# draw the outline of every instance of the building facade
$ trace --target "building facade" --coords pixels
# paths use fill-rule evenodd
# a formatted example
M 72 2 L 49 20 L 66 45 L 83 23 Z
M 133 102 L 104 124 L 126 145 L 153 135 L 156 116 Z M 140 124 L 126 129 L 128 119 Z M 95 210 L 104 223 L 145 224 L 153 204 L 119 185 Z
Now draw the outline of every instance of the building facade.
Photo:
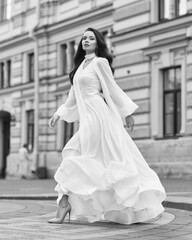
M 59 120 L 55 132 L 50 131 L 48 127 L 48 120 L 60 105 L 66 100 L 70 85 L 68 75 L 73 65 L 73 57 L 82 34 L 86 28 L 93 27 L 100 30 L 105 37 L 107 45 L 114 56 L 115 79 L 122 89 L 140 106 L 134 115 L 136 125 L 134 131 L 131 135 L 140 149 L 147 161 L 158 174 L 163 176 L 188 177 L 192 176 L 192 20 L 192 0 L 140 0 L 3 0 L 0 6 L 0 99 L 0 169 L 1 177 L 17 176 L 18 162 L 18 150 L 22 144 L 27 143 L 36 168 L 43 167 L 47 168 L 48 177 L 52 177 L 61 161 L 61 152 L 65 144 L 78 128 L 78 123 L 70 124 Z

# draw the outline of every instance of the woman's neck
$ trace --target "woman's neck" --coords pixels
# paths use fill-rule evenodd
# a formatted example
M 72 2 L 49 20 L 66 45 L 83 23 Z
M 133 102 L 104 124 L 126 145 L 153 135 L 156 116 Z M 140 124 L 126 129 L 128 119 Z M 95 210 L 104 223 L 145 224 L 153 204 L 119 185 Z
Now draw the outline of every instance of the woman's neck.
M 97 55 L 94 53 L 86 53 L 85 57 L 86 61 L 87 59 L 91 59 L 95 57 Z

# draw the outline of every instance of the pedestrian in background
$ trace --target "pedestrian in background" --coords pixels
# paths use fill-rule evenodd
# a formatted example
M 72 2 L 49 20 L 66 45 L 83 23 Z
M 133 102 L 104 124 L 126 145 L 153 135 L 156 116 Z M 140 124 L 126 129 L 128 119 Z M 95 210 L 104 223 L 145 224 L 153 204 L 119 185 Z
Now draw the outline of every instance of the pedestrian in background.
M 31 176 L 31 160 L 29 156 L 28 147 L 28 145 L 27 144 L 23 144 L 23 145 L 19 150 L 19 159 L 18 174 L 22 177 L 20 178 L 25 179 Z
M 62 119 L 69 122 L 79 121 L 80 125 L 79 129 L 66 145 L 62 151 L 63 160 L 55 175 L 55 179 L 57 183 L 56 190 L 58 193 L 58 209 L 56 217 L 48 221 L 51 223 L 62 223 L 66 215 L 71 213 L 71 219 L 76 220 L 85 220 L 92 222 L 104 220 L 126 224 L 130 224 L 138 222 L 142 222 L 156 217 L 164 211 L 164 209 L 161 203 L 165 198 L 165 191 L 157 175 L 148 165 L 126 130 L 125 130 L 122 119 L 124 118 L 128 129 L 133 130 L 134 124 L 134 120 L 132 114 L 138 107 L 121 89 L 116 83 L 113 76 L 112 57 L 109 53 L 102 34 L 98 31 L 92 28 L 88 28 L 84 33 L 78 47 L 74 60 L 74 68 L 70 74 L 71 87 L 67 101 L 62 105 L 58 109 L 49 122 L 50 129 L 53 129 L 58 119 Z

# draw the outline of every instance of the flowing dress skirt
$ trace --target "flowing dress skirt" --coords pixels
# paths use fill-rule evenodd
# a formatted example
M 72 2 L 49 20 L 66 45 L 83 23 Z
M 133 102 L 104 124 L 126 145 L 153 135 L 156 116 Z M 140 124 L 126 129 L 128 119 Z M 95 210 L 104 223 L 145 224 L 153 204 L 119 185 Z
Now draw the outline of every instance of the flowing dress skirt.
M 133 141 L 124 128 L 123 123 L 119 125 L 111 113 L 108 106 L 101 95 L 97 94 L 84 100 L 87 113 L 86 119 L 80 122 L 80 129 L 69 141 L 62 152 L 63 160 L 55 175 L 55 179 L 57 182 L 56 191 L 58 191 L 58 203 L 64 193 L 69 195 L 69 201 L 72 206 L 71 220 L 85 220 L 91 222 L 104 220 L 116 222 L 124 224 L 131 224 L 137 222 L 142 222 L 154 218 L 164 211 L 164 209 L 161 203 L 165 198 L 165 191 L 156 174 L 148 165 Z

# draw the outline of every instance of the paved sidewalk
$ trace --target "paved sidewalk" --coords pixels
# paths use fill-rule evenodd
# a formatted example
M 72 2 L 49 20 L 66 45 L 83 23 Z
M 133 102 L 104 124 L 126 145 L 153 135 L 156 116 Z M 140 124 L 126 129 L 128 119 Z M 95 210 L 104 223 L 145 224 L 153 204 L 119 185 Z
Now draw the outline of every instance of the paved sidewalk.
M 62 224 L 49 224 L 47 220 L 55 216 L 56 205 L 54 201 L 23 200 L 0 200 L 0 240 L 39 240 L 43 239 L 48 240 L 112 240 L 167 240 L 170 238 L 173 240 L 188 240 L 192 239 L 192 212 L 182 211 L 184 210 L 168 209 L 159 217 L 149 222 L 130 225 L 129 226 L 112 223 L 103 222 L 99 222 L 91 224 L 86 222 L 71 221 L 71 223 L 68 223 L 68 219 Z
M 173 240 L 192 240 L 192 187 L 191 180 L 171 180 L 163 179 L 162 182 L 168 195 L 167 200 L 163 203 L 167 210 L 159 217 L 149 222 L 130 225 L 129 226 L 112 223 L 103 222 L 99 222 L 92 224 L 85 222 L 72 221 L 70 224 L 66 221 L 62 224 L 50 224 L 46 221 L 55 216 L 55 212 L 57 208 L 55 200 L 57 196 L 54 188 L 56 184 L 53 179 L 39 180 L 21 180 L 16 179 L 12 180 L 0 180 L 0 240 L 39 240 L 43 239 L 48 240 L 92 240 L 126 240 L 167 240 L 171 238 Z M 184 209 L 189 211 L 182 210 Z
M 56 192 L 54 190 L 56 183 L 54 179 L 36 180 L 26 180 L 14 179 L 4 180 L 0 179 L 0 199 L 24 199 L 55 200 L 57 196 Z M 166 201 L 164 202 L 164 206 L 171 208 L 175 208 L 192 211 L 192 180 L 168 179 L 161 179 L 162 184 L 165 188 L 167 195 Z
M 0 195 L 5 194 L 21 194 L 19 195 L 24 194 L 22 195 L 29 194 L 40 194 L 44 193 L 51 194 L 55 193 L 54 190 L 55 185 L 56 187 L 56 183 L 54 179 L 39 179 L 31 180 L 11 179 L 0 179 Z M 192 178 L 191 180 L 179 179 L 161 179 L 161 181 L 167 193 L 187 193 L 192 192 Z
M 58 196 L 54 190 L 56 183 L 53 179 L 38 180 L 29 180 L 11 179 L 1 180 L 0 178 L 0 199 L 4 199 L 2 198 L 9 199 L 11 198 L 16 199 L 54 199 Z

